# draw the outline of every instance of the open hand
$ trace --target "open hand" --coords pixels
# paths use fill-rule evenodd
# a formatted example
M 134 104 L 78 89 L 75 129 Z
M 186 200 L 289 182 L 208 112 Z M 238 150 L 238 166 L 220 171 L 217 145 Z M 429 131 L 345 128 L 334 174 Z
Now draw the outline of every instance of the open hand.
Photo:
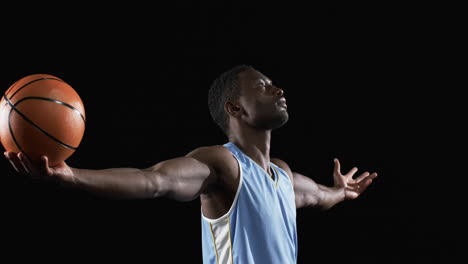
M 64 162 L 62 162 L 56 166 L 52 167 L 49 166 L 47 157 L 43 156 L 38 164 L 32 162 L 24 153 L 4 152 L 5 157 L 9 160 L 14 169 L 20 174 L 36 179 L 49 180 L 62 180 L 70 182 L 73 182 L 73 172 L 71 168 Z
M 366 189 L 372 182 L 377 176 L 376 172 L 372 173 L 372 174 L 366 171 L 357 177 L 353 178 L 354 174 L 359 170 L 356 167 L 352 168 L 349 172 L 343 175 L 341 172 L 340 163 L 338 159 L 334 159 L 335 166 L 333 175 L 334 179 L 334 187 L 345 187 L 345 199 L 353 199 L 357 198 L 360 194 L 366 190 Z

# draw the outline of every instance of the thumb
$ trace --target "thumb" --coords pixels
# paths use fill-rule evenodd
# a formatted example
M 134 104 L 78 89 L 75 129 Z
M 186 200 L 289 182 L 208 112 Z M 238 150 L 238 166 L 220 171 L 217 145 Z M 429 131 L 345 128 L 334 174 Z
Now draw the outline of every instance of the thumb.
M 42 156 L 41 159 L 41 171 L 44 175 L 51 176 L 53 175 L 53 168 L 52 170 L 49 166 L 48 157 L 46 156 Z
M 336 158 L 334 158 L 334 171 L 339 174 L 341 174 L 341 168 L 339 160 Z
M 356 199 L 359 195 L 358 193 L 353 190 L 349 188 L 345 188 L 345 199 L 350 199 L 348 200 Z

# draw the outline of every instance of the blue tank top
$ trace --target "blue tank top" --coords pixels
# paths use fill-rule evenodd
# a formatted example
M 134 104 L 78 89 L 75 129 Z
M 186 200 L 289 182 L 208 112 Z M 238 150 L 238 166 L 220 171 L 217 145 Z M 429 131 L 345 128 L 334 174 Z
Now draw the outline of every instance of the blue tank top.
M 289 264 L 296 263 L 297 256 L 296 210 L 294 193 L 292 184 L 286 172 L 271 162 L 270 166 L 275 178 L 270 177 L 267 172 L 232 143 L 224 144 L 238 161 L 240 170 L 240 178 L 238 187 L 232 206 L 226 214 L 217 219 L 210 219 L 201 214 L 202 230 L 202 251 L 204 264 L 223 264 L 227 263 L 246 264 L 254 263 L 259 264 Z

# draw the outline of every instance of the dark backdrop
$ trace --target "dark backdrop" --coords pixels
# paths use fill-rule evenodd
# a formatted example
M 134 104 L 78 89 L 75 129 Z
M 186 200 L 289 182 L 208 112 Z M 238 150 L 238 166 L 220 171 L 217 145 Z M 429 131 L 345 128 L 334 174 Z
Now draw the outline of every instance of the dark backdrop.
M 426 146 L 420 138 L 420 125 L 425 124 L 424 103 L 415 105 L 413 99 L 420 95 L 420 80 L 425 75 L 421 69 L 428 57 L 421 56 L 421 43 L 417 40 L 425 25 L 418 22 L 417 9 L 379 5 L 355 6 L 337 4 L 297 6 L 291 4 L 217 3 L 177 2 L 169 6 L 114 4 L 106 6 L 21 6 L 3 22 L 1 87 L 4 91 L 17 79 L 35 73 L 52 74 L 68 82 L 81 96 L 85 105 L 87 118 L 85 135 L 79 148 L 67 162 L 72 167 L 95 169 L 118 167 L 146 168 L 162 160 L 184 155 L 197 147 L 225 143 L 226 139 L 210 118 L 207 105 L 207 89 L 218 74 L 237 64 L 251 64 L 285 90 L 291 119 L 285 126 L 273 132 L 272 155 L 283 159 L 294 169 L 325 185 L 332 185 L 333 157 L 339 157 L 344 171 L 356 166 L 362 171 L 377 171 L 380 176 L 360 199 L 340 204 L 326 212 L 304 209 L 298 210 L 299 263 L 345 263 L 436 263 L 453 256 L 447 252 L 457 246 L 424 218 L 437 215 L 426 211 L 434 206 L 433 200 L 416 195 L 420 182 L 407 163 L 417 159 Z M 198 200 L 182 203 L 165 199 L 142 201 L 107 201 L 79 191 L 65 190 L 57 186 L 18 177 L 5 159 L 0 159 L 2 187 L 4 251 L 20 259 L 32 256 L 39 260 L 66 259 L 142 262 L 148 260 L 155 263 L 201 263 L 200 205 Z

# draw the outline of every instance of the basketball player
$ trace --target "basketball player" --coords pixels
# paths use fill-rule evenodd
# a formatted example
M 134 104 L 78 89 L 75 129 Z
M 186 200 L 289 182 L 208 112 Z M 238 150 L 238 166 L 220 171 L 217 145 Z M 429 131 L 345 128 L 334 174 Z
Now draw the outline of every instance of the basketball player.
M 203 263 L 265 263 L 272 264 L 296 263 L 298 252 L 296 228 L 296 208 L 313 207 L 328 209 L 342 201 L 357 198 L 371 183 L 378 174 L 365 172 L 356 177 L 357 167 L 344 174 L 341 173 L 339 160 L 335 159 L 333 172 L 334 186 L 329 187 L 316 183 L 310 178 L 293 171 L 284 161 L 270 157 L 271 132 L 285 124 L 288 119 L 287 104 L 281 88 L 275 86 L 269 78 L 250 66 L 242 65 L 233 68 L 220 75 L 213 83 L 209 91 L 209 108 L 213 119 L 226 134 L 228 141 L 225 145 L 206 146 L 196 149 L 182 157 L 162 161 L 147 169 L 117 168 L 101 170 L 88 170 L 69 167 L 66 162 L 54 167 L 49 167 L 47 157 L 43 156 L 41 166 L 34 166 L 23 153 L 4 153 L 18 172 L 46 179 L 56 179 L 76 187 L 109 197 L 130 199 L 167 197 L 179 201 L 190 201 L 200 197 L 201 203 L 202 239 Z

